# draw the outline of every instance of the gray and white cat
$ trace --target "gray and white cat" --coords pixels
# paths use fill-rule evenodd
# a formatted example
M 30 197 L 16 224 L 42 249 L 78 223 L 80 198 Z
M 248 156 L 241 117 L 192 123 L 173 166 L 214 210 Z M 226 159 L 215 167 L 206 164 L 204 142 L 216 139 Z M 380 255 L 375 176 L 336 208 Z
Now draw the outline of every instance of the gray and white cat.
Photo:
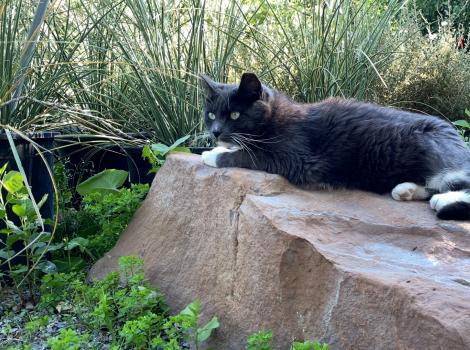
M 294 102 L 281 93 L 262 85 L 255 74 L 244 73 L 239 84 L 223 84 L 215 82 L 205 76 L 200 77 L 207 98 L 204 113 L 207 128 L 217 140 L 219 147 L 202 154 L 203 162 L 214 167 L 239 167 L 265 171 L 283 176 L 295 185 L 325 185 L 335 187 L 359 189 L 379 193 L 391 192 L 393 198 L 401 201 L 430 199 L 430 204 L 440 219 L 470 219 L 470 150 L 452 125 L 438 118 L 351 100 L 335 98 L 312 104 L 302 104 Z

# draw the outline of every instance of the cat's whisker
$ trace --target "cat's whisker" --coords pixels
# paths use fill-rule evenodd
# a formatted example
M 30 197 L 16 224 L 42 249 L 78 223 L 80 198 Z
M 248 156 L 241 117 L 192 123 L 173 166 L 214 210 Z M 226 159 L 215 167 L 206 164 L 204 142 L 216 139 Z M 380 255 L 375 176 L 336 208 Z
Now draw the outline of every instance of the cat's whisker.
M 283 137 L 281 135 L 277 135 L 272 137 L 266 138 L 258 138 L 262 136 L 263 135 L 258 134 L 242 133 L 237 133 L 237 135 L 244 136 L 250 136 L 255 137 L 260 140 L 266 140 L 279 139 Z
M 282 142 L 281 136 L 277 136 L 270 138 L 262 139 L 261 137 L 260 139 L 256 138 L 248 137 L 246 136 L 242 133 L 236 133 L 237 135 L 238 136 L 246 140 L 253 141 L 251 142 L 263 143 L 267 144 L 272 143 L 270 144 L 278 143 Z M 278 139 L 277 141 L 272 141 L 270 140 L 275 140 Z
M 233 135 L 231 135 L 231 139 L 237 144 L 244 150 L 245 150 L 251 159 L 253 165 L 256 165 L 254 158 L 256 159 L 257 162 L 257 159 L 256 154 L 247 147 L 244 142 L 235 136 Z M 253 159 L 253 155 L 254 157 Z
M 237 138 L 238 137 L 242 139 L 249 144 L 255 147 L 260 149 L 265 150 L 265 148 L 259 146 L 259 145 L 264 144 L 273 144 L 281 142 L 281 140 L 280 140 L 276 142 L 268 142 L 261 140 L 256 139 L 248 138 L 242 135 L 237 134 Z
M 257 145 L 257 142 L 244 138 L 243 138 L 239 136 L 237 136 L 240 140 L 244 140 L 242 141 L 250 146 L 257 148 L 261 150 L 266 151 L 266 149 Z

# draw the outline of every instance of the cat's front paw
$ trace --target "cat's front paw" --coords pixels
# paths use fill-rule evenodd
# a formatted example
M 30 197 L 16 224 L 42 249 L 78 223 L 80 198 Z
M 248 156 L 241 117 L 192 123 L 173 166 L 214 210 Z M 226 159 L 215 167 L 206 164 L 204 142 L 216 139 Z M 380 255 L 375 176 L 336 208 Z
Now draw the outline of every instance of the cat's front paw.
M 223 153 L 229 153 L 234 151 L 227 149 L 229 148 L 221 147 L 216 147 L 210 151 L 205 151 L 201 154 L 203 162 L 207 165 L 208 165 L 212 167 L 217 167 L 217 160 L 219 156 Z

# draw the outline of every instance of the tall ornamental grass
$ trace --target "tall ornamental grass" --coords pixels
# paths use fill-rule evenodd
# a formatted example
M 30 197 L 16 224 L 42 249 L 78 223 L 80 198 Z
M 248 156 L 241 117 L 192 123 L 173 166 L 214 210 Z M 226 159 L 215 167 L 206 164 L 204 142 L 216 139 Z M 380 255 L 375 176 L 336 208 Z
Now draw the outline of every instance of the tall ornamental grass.
M 381 46 L 383 35 L 389 30 L 393 19 L 399 12 L 404 2 L 399 0 L 391 0 L 385 7 L 382 2 L 363 0 L 312 0 L 304 1 L 262 2 L 257 12 L 250 21 L 250 29 L 245 38 L 252 42 L 251 50 L 247 53 L 252 59 L 251 69 L 261 73 L 269 83 L 302 101 L 313 102 L 332 96 L 356 97 L 363 100 L 369 96 L 372 83 L 381 79 L 379 72 L 387 58 L 392 54 L 393 48 Z
M 127 90 L 120 95 L 120 100 L 126 105 L 128 113 L 113 116 L 127 131 L 146 132 L 153 138 L 170 144 L 185 134 L 197 134 L 202 131 L 201 114 L 202 106 L 198 86 L 198 74 L 206 72 L 223 81 L 227 79 L 232 61 L 244 26 L 243 22 L 236 19 L 238 8 L 234 1 L 227 7 L 218 6 L 209 8 L 203 0 L 185 1 L 125 0 L 119 21 L 107 22 L 107 29 L 113 33 L 113 41 L 116 45 L 115 51 L 118 56 L 121 77 Z

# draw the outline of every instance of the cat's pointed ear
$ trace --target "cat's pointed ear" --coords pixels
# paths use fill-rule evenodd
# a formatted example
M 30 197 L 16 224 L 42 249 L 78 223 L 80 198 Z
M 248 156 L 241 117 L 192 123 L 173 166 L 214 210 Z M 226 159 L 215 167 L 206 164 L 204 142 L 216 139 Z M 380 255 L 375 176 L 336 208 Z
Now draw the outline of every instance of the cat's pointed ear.
M 205 97 L 209 98 L 216 94 L 217 84 L 216 82 L 211 79 L 206 75 L 202 74 L 199 75 L 200 80 L 200 84 L 204 91 Z
M 260 81 L 257 76 L 253 73 L 244 73 L 241 78 L 238 90 L 238 94 L 242 97 L 254 101 L 260 99 L 262 95 L 263 89 L 262 85 Z

